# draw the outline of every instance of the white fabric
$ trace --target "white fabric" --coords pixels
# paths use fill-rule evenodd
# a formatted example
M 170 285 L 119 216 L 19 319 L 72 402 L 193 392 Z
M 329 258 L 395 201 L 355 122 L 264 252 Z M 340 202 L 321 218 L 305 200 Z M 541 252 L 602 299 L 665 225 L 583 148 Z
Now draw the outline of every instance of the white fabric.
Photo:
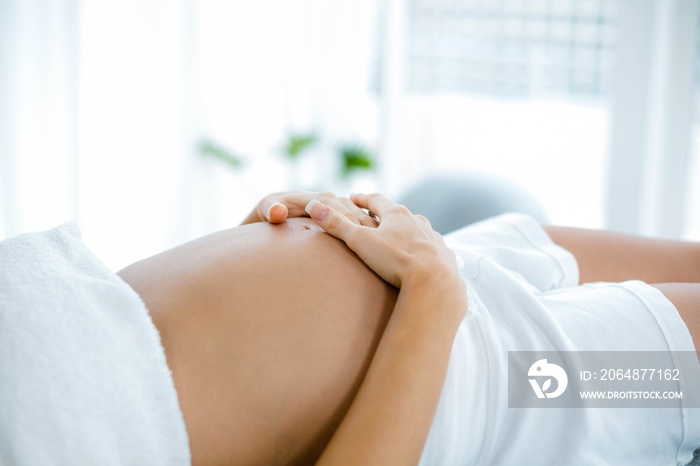
M 573 255 L 553 243 L 543 229 L 531 218 L 521 214 L 507 214 L 466 227 L 446 236 L 446 243 L 464 260 L 461 273 L 468 287 L 468 312 L 456 336 L 444 389 L 421 460 L 421 465 L 610 465 L 684 465 L 691 460 L 693 448 L 700 447 L 700 410 L 686 407 L 630 409 L 508 409 L 508 351 L 695 351 L 690 334 L 673 305 L 656 289 L 641 282 L 605 283 L 578 286 L 578 268 Z
M 103 265 L 82 243 L 74 225 L 67 224 L 46 232 L 27 234 L 0 242 L 0 465 L 190 465 L 188 438 L 173 382 L 157 332 L 141 299 L 131 288 Z

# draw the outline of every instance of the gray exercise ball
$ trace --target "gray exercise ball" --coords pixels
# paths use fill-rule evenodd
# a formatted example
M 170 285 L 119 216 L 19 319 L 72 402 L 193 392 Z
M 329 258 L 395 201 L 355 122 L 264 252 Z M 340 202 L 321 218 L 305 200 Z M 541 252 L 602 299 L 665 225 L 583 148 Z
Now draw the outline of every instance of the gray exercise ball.
M 527 191 L 513 182 L 495 175 L 471 172 L 433 175 L 423 180 L 404 193 L 398 200 L 416 214 L 421 214 L 429 219 L 435 231 L 445 234 L 472 223 L 508 212 L 518 212 L 527 214 L 543 225 L 548 222 L 546 214 L 540 203 Z

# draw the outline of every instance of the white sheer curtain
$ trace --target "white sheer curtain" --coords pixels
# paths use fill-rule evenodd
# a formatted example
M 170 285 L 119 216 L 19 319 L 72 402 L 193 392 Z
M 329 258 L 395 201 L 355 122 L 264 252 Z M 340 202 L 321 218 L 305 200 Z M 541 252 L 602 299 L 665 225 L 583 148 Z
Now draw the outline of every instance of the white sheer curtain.
M 5 237 L 27 229 L 46 227 L 76 216 L 78 207 L 77 150 L 77 54 L 78 50 L 77 23 L 77 1 L 71 0 L 48 2 L 7 0 L 0 3 L 0 209 L 0 231 Z
M 2 57 L 0 87 L 4 103 L 0 109 L 2 198 L 0 219 L 3 237 L 49 227 L 67 220 L 77 220 L 87 241 L 112 265 L 123 265 L 127 261 L 177 240 L 178 209 L 187 209 L 180 194 L 184 165 L 192 150 L 193 126 L 189 116 L 188 68 L 186 2 L 106 2 L 7 0 L 0 3 Z
M 236 225 L 262 194 L 295 186 L 331 188 L 335 179 L 334 145 L 350 139 L 374 144 L 376 125 L 368 119 L 373 105 L 368 86 L 372 34 L 375 21 L 372 0 L 332 2 L 317 0 L 270 0 L 263 2 L 128 0 L 118 2 L 3 0 L 0 4 L 0 237 L 6 237 L 73 219 L 79 223 L 86 241 L 108 265 L 114 269 L 205 232 Z M 285 137 L 292 132 L 317 131 L 322 141 L 300 166 L 303 184 L 291 179 L 279 151 Z M 244 166 L 236 171 L 199 154 L 201 140 L 213 141 L 242 156 Z
M 621 0 L 621 20 L 619 34 L 619 60 L 614 100 L 614 121 L 611 142 L 610 172 L 607 197 L 609 202 L 607 225 L 615 229 L 657 236 L 676 238 L 684 234 L 690 237 L 688 229 L 694 217 L 693 212 L 689 212 L 691 189 L 698 182 L 697 175 L 692 172 L 690 163 L 691 131 L 698 50 L 698 19 L 700 4 L 695 0 L 655 0 L 641 3 L 634 0 Z

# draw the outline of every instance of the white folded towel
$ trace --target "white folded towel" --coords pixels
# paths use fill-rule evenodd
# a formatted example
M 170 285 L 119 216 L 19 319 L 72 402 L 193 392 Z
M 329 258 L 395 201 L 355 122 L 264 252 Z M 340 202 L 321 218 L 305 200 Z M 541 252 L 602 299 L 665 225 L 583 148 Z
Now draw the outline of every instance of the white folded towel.
M 94 256 L 81 241 L 75 224 L 67 224 L 45 232 L 26 234 L 0 242 L 0 466 L 47 465 L 187 465 L 191 463 L 187 432 L 158 332 L 139 296 Z

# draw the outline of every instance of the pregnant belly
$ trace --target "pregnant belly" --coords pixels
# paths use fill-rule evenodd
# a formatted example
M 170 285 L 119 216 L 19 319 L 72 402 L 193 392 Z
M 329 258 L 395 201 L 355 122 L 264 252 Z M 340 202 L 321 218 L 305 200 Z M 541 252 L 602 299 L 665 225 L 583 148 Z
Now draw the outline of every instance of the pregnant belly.
M 366 267 L 344 244 L 324 233 L 310 219 L 291 219 L 281 225 L 258 223 L 212 234 L 132 265 L 119 273 L 142 297 L 159 331 L 175 383 L 188 431 L 194 464 L 313 464 L 346 412 L 364 376 L 396 298 L 396 292 Z

